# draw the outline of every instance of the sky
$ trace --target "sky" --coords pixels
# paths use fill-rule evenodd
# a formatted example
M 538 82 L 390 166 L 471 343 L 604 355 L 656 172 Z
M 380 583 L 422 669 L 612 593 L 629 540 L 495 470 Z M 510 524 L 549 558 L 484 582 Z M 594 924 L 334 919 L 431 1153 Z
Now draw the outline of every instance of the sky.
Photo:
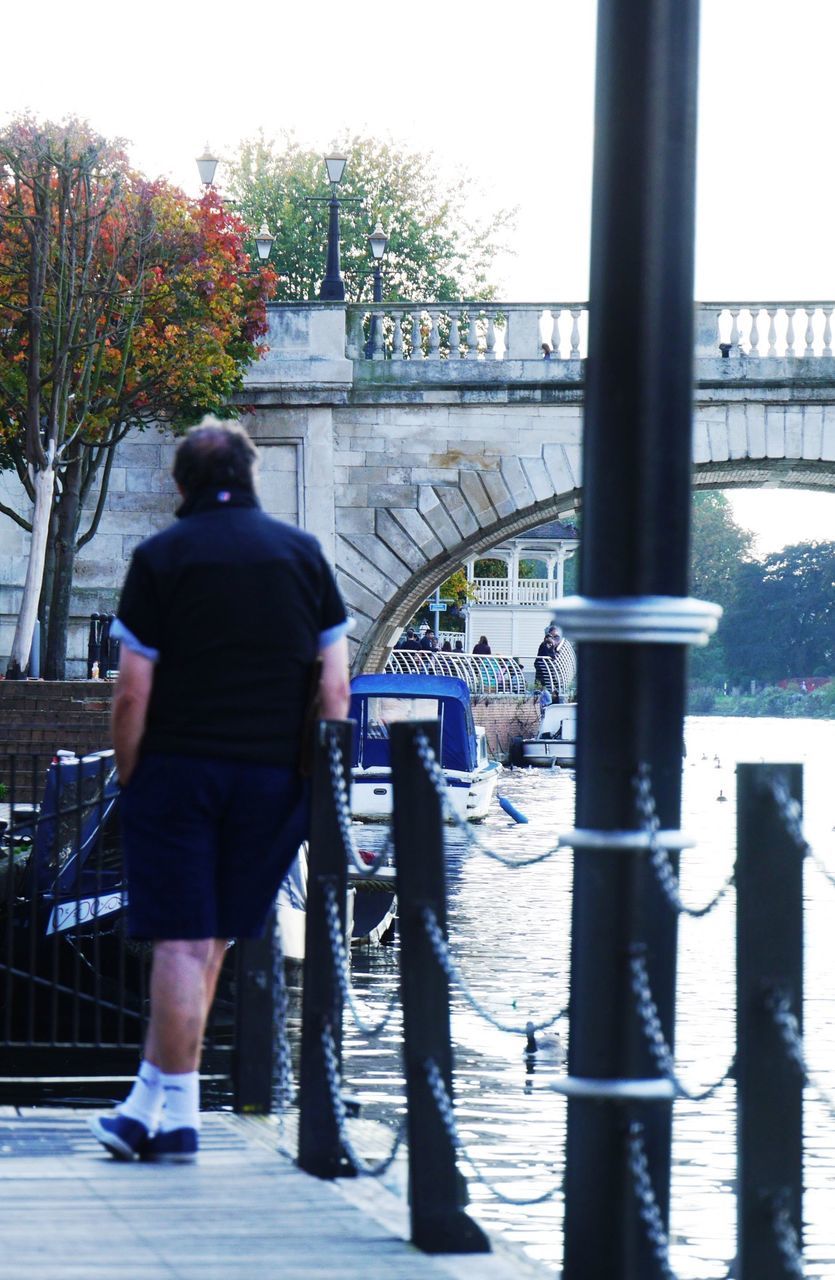
M 423 0 L 420 5 L 353 7 L 333 1 L 240 7 L 203 0 L 144 0 L 143 5 L 114 5 L 103 0 L 40 0 L 36 22 L 24 5 L 4 6 L 0 122 L 27 108 L 42 117 L 84 116 L 107 137 L 123 137 L 136 164 L 151 176 L 164 173 L 194 194 L 200 190 L 194 160 L 207 140 L 219 155 L 232 155 L 239 140 L 262 130 L 270 137 L 290 129 L 302 143 L 325 150 L 345 130 L 388 138 L 431 153 L 436 167 L 451 174 L 462 166 L 480 182 L 488 207 L 518 205 L 513 257 L 496 264 L 502 299 L 530 301 L 585 301 L 588 278 L 596 5 L 593 0 L 523 0 L 478 9 L 459 0 Z M 835 300 L 831 128 L 833 112 L 832 50 L 835 46 L 835 3 L 831 0 L 702 0 L 697 198 L 696 297 L 701 300 Z M 805 538 L 835 538 L 835 495 L 743 490 L 732 498 L 738 520 L 756 532 L 762 552 Z

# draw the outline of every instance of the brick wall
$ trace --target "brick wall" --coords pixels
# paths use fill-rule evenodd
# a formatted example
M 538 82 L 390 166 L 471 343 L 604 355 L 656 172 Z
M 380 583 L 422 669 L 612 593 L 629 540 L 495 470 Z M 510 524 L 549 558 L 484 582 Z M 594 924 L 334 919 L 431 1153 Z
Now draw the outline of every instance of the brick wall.
M 59 749 L 87 751 L 104 749 L 111 745 L 109 725 L 112 682 L 83 680 L 62 682 L 0 680 L 0 754 L 12 752 L 23 755 L 27 753 L 50 754 Z
M 512 740 L 517 736 L 530 737 L 537 735 L 539 724 L 539 714 L 537 704 L 537 695 L 530 694 L 525 697 L 513 695 L 478 695 L 473 697 L 473 713 L 476 724 L 485 728 L 491 757 L 505 760 Z
M 86 680 L 58 682 L 0 680 L 0 756 L 8 753 L 50 755 L 60 748 L 81 751 L 99 750 L 111 746 L 109 724 L 112 682 Z M 539 722 L 535 696 L 487 695 L 473 697 L 474 721 L 485 728 L 491 755 L 504 759 L 514 736 L 535 736 Z

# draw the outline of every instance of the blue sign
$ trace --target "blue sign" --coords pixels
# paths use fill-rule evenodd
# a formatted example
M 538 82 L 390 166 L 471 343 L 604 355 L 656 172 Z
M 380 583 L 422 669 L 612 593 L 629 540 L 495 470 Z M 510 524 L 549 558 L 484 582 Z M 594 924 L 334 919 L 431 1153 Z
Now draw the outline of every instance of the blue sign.
M 433 601 L 429 603 L 429 611 L 438 613 L 446 611 L 448 602 L 444 601 Z

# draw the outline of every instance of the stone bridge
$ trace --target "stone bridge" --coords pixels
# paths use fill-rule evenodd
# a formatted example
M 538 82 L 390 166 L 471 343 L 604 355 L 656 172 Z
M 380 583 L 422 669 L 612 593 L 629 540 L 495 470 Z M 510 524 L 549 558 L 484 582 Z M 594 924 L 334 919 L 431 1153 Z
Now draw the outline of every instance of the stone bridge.
M 467 304 L 347 306 L 311 303 L 271 308 L 269 353 L 247 377 L 248 424 L 263 450 L 265 496 L 280 510 L 317 534 L 334 559 L 346 601 L 357 619 L 355 663 L 373 670 L 415 609 L 462 559 L 581 505 L 581 449 L 586 305 Z M 694 483 L 697 488 L 784 486 L 835 490 L 835 361 L 832 356 L 831 320 L 835 304 L 790 303 L 702 304 L 696 313 Z
M 587 310 L 585 304 L 381 304 L 373 306 L 313 303 L 270 307 L 269 353 L 249 373 L 241 404 L 251 411 L 245 420 L 262 449 L 262 499 L 267 510 L 301 524 L 319 536 L 337 568 L 340 584 L 356 620 L 354 666 L 373 670 L 416 607 L 465 558 L 580 506 L 582 492 L 581 449 Z M 835 378 L 831 326 L 835 303 L 704 303 L 696 310 L 694 483 L 699 488 L 781 486 L 835 490 Z M 70 670 L 79 673 L 89 613 L 113 609 L 129 553 L 140 538 L 169 522 L 177 500 L 170 477 L 171 441 L 152 432 L 132 436 L 120 447 L 99 532 L 78 557 Z M 9 520 L 0 521 L 0 654 L 8 652 L 24 574 L 27 539 Z M 14 486 L 0 478 L 8 502 Z

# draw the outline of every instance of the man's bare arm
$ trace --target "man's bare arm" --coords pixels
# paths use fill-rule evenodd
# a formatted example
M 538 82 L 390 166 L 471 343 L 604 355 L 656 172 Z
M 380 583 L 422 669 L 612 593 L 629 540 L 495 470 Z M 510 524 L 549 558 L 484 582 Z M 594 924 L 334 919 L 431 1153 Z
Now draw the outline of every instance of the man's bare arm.
M 321 719 L 347 719 L 350 701 L 350 689 L 348 663 L 348 646 L 346 637 L 342 637 L 321 650 L 322 668 L 320 684 Z
M 154 663 L 148 658 L 131 650 L 123 643 L 121 647 L 119 673 L 114 692 L 111 717 L 111 730 L 120 784 L 124 785 L 129 781 L 138 761 L 139 749 L 144 732 L 154 673 Z

